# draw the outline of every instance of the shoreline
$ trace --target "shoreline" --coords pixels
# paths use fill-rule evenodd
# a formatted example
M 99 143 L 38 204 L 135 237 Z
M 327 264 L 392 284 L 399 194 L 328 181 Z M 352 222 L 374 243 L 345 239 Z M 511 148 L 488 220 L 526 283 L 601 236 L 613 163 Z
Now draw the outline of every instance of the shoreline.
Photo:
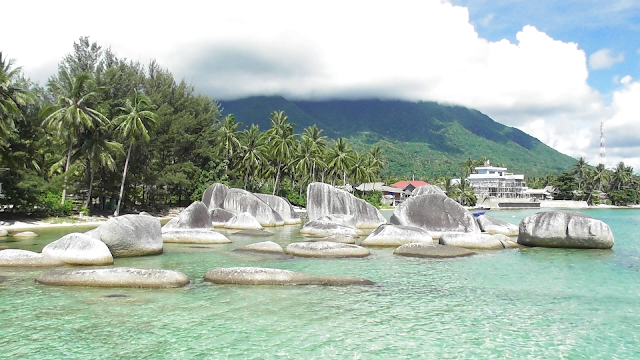
M 10 235 L 19 232 L 39 230 L 55 228 L 89 227 L 96 227 L 108 220 L 108 218 L 102 218 L 100 221 L 95 218 L 88 218 L 86 222 L 79 221 L 77 222 L 63 222 L 54 224 L 46 222 L 41 219 L 27 220 L 17 220 L 9 225 L 0 225 L 0 230 L 6 230 Z M 162 222 L 163 221 L 171 219 L 173 217 L 161 216 L 153 216 Z

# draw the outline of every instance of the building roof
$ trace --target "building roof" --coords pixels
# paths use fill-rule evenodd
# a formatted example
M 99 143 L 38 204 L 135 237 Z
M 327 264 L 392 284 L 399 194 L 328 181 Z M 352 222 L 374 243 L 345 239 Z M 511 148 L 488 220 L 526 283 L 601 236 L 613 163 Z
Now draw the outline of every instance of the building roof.
M 370 182 L 368 183 L 363 183 L 356 187 L 357 190 L 362 191 L 382 191 L 382 187 L 386 184 L 383 182 Z
M 550 195 L 549 191 L 546 189 L 528 189 L 527 188 L 526 193 L 533 195 Z
M 414 188 L 425 185 L 429 185 L 428 183 L 423 181 L 418 180 L 414 180 L 412 181 L 401 181 L 391 185 L 393 187 L 399 188 L 400 189 L 404 189 L 410 184 L 414 186 Z

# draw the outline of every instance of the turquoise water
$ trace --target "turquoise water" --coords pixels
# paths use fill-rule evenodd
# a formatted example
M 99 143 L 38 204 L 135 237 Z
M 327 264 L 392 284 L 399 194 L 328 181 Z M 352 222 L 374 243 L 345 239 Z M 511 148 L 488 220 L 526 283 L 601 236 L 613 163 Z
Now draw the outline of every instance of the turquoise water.
M 481 252 L 473 257 L 447 260 L 433 260 L 397 257 L 388 249 L 372 248 L 370 257 L 362 259 L 309 259 L 235 253 L 230 250 L 265 238 L 233 238 L 234 244 L 199 247 L 167 243 L 164 255 L 116 260 L 115 266 L 174 269 L 187 273 L 193 282 L 185 288 L 160 290 L 53 287 L 35 284 L 33 280 L 44 270 L 0 268 L 0 358 L 64 359 L 109 358 L 149 359 L 166 358 L 243 358 L 267 359 L 308 358 L 391 359 L 414 358 L 574 358 L 631 359 L 640 357 L 640 210 L 589 210 L 585 213 L 609 223 L 617 241 L 612 251 L 593 250 L 528 249 Z M 337 274 L 364 277 L 377 282 L 374 286 L 339 287 L 235 286 L 204 283 L 202 277 L 208 269 L 229 266 L 255 266 L 279 268 L 320 275 Z M 40 238 L 0 244 L 37 251 L 65 232 L 43 232 Z M 301 238 L 298 233 L 300 226 L 271 229 L 277 234 L 271 239 L 284 246 Z M 516 224 L 534 211 L 491 211 L 491 216 Z

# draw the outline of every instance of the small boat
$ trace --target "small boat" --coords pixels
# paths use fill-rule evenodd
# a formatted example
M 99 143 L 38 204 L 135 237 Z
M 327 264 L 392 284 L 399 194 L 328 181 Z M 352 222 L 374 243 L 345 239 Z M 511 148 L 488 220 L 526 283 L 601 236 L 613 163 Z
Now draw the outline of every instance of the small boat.
M 481 212 L 472 212 L 472 214 L 474 217 L 478 217 L 485 214 L 485 211 Z
M 474 217 L 477 217 L 485 214 L 486 212 L 486 211 L 490 210 L 490 207 L 481 205 L 480 205 L 470 209 Z

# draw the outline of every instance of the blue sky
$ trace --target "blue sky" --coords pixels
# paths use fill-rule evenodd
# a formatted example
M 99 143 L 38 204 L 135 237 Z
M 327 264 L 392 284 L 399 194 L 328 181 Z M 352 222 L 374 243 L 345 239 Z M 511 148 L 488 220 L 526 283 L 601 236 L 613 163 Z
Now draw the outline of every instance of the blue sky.
M 453 4 L 468 7 L 471 22 L 480 36 L 492 41 L 507 39 L 515 43 L 515 34 L 527 25 L 532 25 L 555 39 L 565 42 L 575 42 L 588 56 L 602 49 L 609 49 L 611 57 L 621 60 L 620 54 L 625 60 L 612 64 L 610 68 L 591 69 L 587 83 L 600 91 L 609 101 L 612 92 L 620 88 L 621 83 L 615 83 L 613 79 L 621 79 L 625 76 L 629 75 L 636 79 L 640 78 L 640 1 L 635 0 L 451 0 Z
M 405 0 L 398 2 L 371 0 L 237 0 L 231 1 L 181 0 L 179 4 L 144 0 L 111 0 L 108 5 L 82 0 L 32 1 L 7 1 L 2 10 L 17 16 L 3 17 L 3 28 L 21 28 L 19 36 L 0 32 L 0 52 L 16 61 L 28 77 L 42 84 L 56 71 L 58 62 L 71 51 L 73 43 L 82 35 L 125 58 L 146 64 L 152 59 L 195 86 L 196 90 L 219 101 L 255 95 L 281 95 L 291 99 L 357 99 L 368 98 L 435 101 L 461 105 L 480 110 L 498 122 L 521 129 L 559 151 L 574 157 L 584 157 L 592 165 L 599 163 L 599 124 L 604 121 L 607 149 L 606 167 L 614 167 L 620 160 L 640 172 L 640 0 Z M 123 16 L 121 8 L 136 16 L 133 24 L 130 16 Z M 71 18 L 75 20 L 51 22 L 51 18 Z

